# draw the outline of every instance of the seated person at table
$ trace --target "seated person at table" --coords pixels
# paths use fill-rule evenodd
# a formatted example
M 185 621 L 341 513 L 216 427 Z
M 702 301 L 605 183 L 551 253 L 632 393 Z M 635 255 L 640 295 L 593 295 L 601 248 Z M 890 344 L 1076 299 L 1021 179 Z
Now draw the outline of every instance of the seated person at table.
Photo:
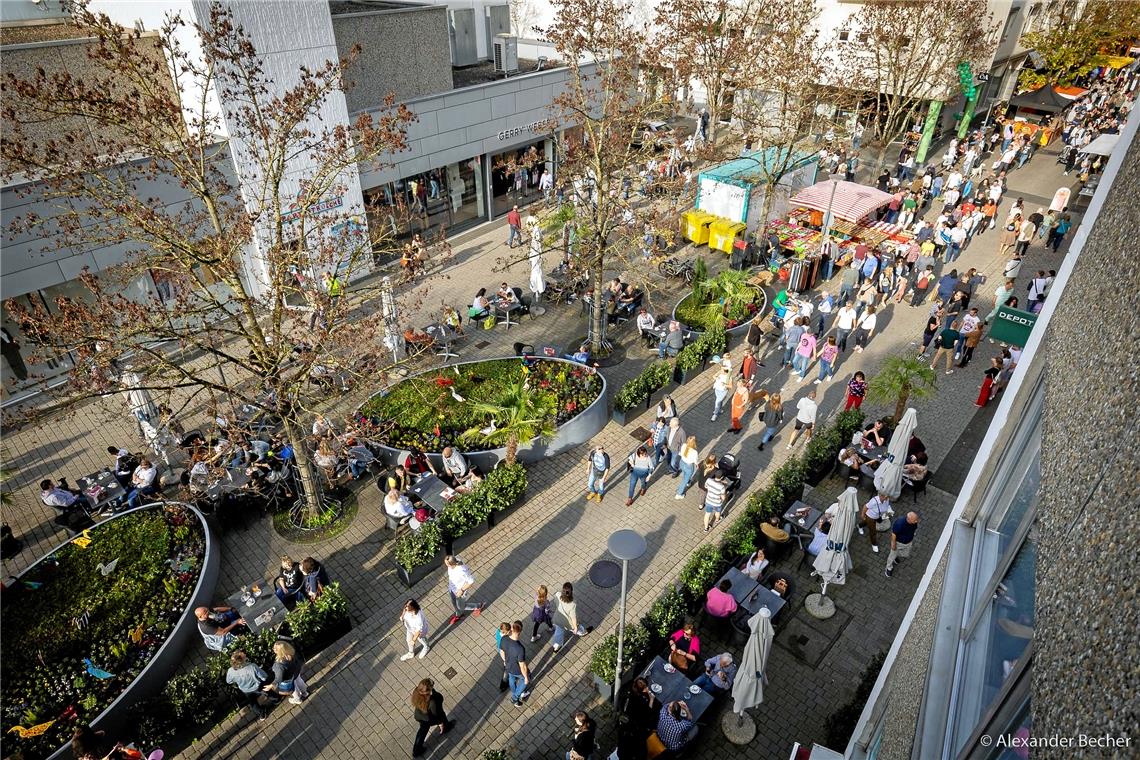
M 484 319 L 490 315 L 490 303 L 486 297 L 486 288 L 480 288 L 467 312 L 470 319 Z
M 705 608 L 709 615 L 716 618 L 729 618 L 737 609 L 737 602 L 730 592 L 733 583 L 726 578 L 707 592 Z
M 476 467 L 472 466 L 465 478 L 461 479 L 459 483 L 455 486 L 455 490 L 461 493 L 468 493 L 475 489 L 484 479 Z
M 582 364 L 587 364 L 590 359 L 589 343 L 584 343 L 579 347 L 578 351 L 572 354 L 565 354 L 563 358 Z
M 214 651 L 221 651 L 236 639 L 237 634 L 248 632 L 244 619 L 230 606 L 219 606 L 211 608 L 200 606 L 195 609 L 195 615 L 198 621 L 198 629 L 204 640 L 206 647 Z
M 153 495 L 158 492 L 157 470 L 148 459 L 142 459 L 132 476 L 130 490 L 127 497 L 127 505 L 131 508 L 138 507 L 144 497 Z
M 841 449 L 837 457 L 840 464 L 849 467 L 851 471 L 848 479 L 858 480 L 858 471 L 864 462 L 857 452 L 855 446 L 850 446 Z
M 763 537 L 770 543 L 776 545 L 787 545 L 791 540 L 791 535 L 780 527 L 780 521 L 778 517 L 773 516 L 759 526 Z
M 666 749 L 671 752 L 678 752 L 690 742 L 695 734 L 695 720 L 688 704 L 682 700 L 677 700 L 663 707 L 660 713 L 656 731 L 659 739 Z
M 668 332 L 660 340 L 658 347 L 659 358 L 664 359 L 667 355 L 675 357 L 684 346 L 684 333 L 679 322 L 672 320 L 669 324 Z
M 468 476 L 469 465 L 464 455 L 452 446 L 446 446 L 442 452 L 443 473 L 437 473 L 439 478 L 453 488 L 457 487 Z
M 45 505 L 51 506 L 63 513 L 66 513 L 86 507 L 85 498 L 79 491 L 69 488 L 66 478 L 61 478 L 57 486 L 51 479 L 41 480 L 41 499 Z
M 368 472 L 369 466 L 377 459 L 368 448 L 352 437 L 348 437 L 345 444 L 348 457 L 348 464 L 351 476 L 354 480 L 358 479 Z
M 743 573 L 754 580 L 758 580 L 762 573 L 768 567 L 769 562 L 766 558 L 763 550 L 759 549 L 746 559 L 744 563 L 740 568 Z
M 397 465 L 389 474 L 381 475 L 377 481 L 378 488 L 385 494 L 390 490 L 394 489 L 402 493 L 408 491 L 411 486 L 415 483 L 415 478 L 411 476 L 403 465 Z
M 657 326 L 657 321 L 643 305 L 637 312 L 637 331 L 645 341 L 645 345 L 650 346 L 657 340 L 657 336 L 653 333 L 653 328 Z
M 616 308 L 619 313 L 631 314 L 641 299 L 641 292 L 637 287 L 627 284 L 621 284 L 621 290 L 617 296 L 617 303 Z
M 910 461 L 903 465 L 903 475 L 913 481 L 921 481 L 926 477 L 929 471 L 925 463 L 917 461 L 916 457 L 912 456 Z M 925 459 L 925 453 L 922 458 Z
M 453 306 L 444 306 L 441 323 L 450 329 L 459 336 L 465 335 L 462 328 L 462 318 L 458 311 Z
M 704 664 L 705 672 L 693 682 L 713 697 L 718 696 L 731 690 L 736 674 L 737 668 L 730 653 L 726 652 L 706 660 Z
M 785 600 L 789 600 L 792 590 L 792 586 L 790 577 L 783 573 L 773 572 L 766 580 L 764 585 L 779 596 Z
M 430 349 L 434 343 L 433 337 L 425 332 L 417 332 L 413 327 L 409 326 L 404 330 L 403 335 L 405 342 L 405 355 L 408 356 Z
M 882 420 L 874 420 L 865 426 L 863 432 L 863 440 L 867 446 L 882 447 L 885 442 L 883 435 L 883 424 Z
M 406 472 L 414 479 L 430 473 L 437 474 L 435 469 L 430 460 L 421 450 L 413 448 L 403 458 L 401 464 Z
M 304 593 L 310 600 L 319 598 L 330 581 L 327 573 L 321 564 L 312 557 L 306 557 L 301 563 L 301 569 L 304 574 Z
M 108 446 L 106 451 L 116 459 L 112 470 L 116 478 L 124 488 L 129 487 L 130 478 L 134 470 L 138 464 L 138 459 L 131 453 L 127 449 L 114 446 Z
M 811 542 L 806 548 L 806 552 L 812 556 L 818 556 L 826 545 L 831 525 L 829 521 L 821 519 L 820 523 L 813 527 L 813 537 Z
M 335 435 L 336 432 L 331 422 L 322 414 L 318 413 L 315 418 L 311 428 L 313 437 L 318 439 L 325 438 Z
M 926 448 L 924 444 L 917 436 L 912 434 L 912 435 L 908 442 L 908 458 L 919 454 L 926 455 Z
M 267 707 L 271 700 L 271 696 L 262 691 L 263 687 L 272 683 L 273 679 L 259 667 L 249 661 L 245 652 L 240 650 L 233 653 L 230 658 L 230 666 L 226 674 L 226 683 L 235 686 L 242 694 L 251 708 L 256 714 L 259 720 L 264 720 L 268 713 Z
M 282 555 L 280 565 L 280 572 L 274 581 L 274 590 L 276 597 L 290 609 L 294 606 L 297 600 L 302 594 L 304 586 L 304 574 L 299 563 L 293 561 L 289 555 Z
M 339 461 L 339 457 L 332 449 L 327 439 L 322 439 L 318 445 L 317 451 L 312 458 L 314 462 L 322 471 L 326 479 L 331 483 L 336 480 L 336 472 Z
M 629 720 L 629 726 L 639 734 L 643 746 L 645 738 L 656 728 L 661 705 L 660 701 L 651 690 L 646 679 L 638 676 L 632 683 L 625 704 L 624 713 Z
M 407 523 L 412 517 L 414 510 L 408 497 L 393 488 L 389 490 L 384 499 L 384 510 L 387 515 L 397 520 L 402 524 Z
M 507 305 L 518 303 L 518 300 L 513 290 L 508 284 L 507 282 L 502 282 L 500 287 L 496 294 L 497 299 Z
M 668 661 L 682 672 L 686 673 L 692 669 L 697 662 L 700 654 L 700 641 L 695 632 L 695 625 L 690 621 L 686 621 L 683 626 L 672 634 L 668 643 Z

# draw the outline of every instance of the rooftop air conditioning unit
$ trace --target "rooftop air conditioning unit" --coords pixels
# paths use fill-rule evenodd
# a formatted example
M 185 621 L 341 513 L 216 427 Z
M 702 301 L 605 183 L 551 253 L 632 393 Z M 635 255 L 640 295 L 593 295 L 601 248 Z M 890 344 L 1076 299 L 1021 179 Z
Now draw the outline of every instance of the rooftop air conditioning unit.
M 517 37 L 506 34 L 497 34 L 494 39 L 493 50 L 494 69 L 496 72 L 513 73 L 518 71 Z

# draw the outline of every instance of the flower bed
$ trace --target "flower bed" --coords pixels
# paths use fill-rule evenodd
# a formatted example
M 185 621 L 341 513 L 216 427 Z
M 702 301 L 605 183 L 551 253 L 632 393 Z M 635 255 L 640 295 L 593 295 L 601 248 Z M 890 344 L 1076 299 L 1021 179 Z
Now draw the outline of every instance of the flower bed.
M 506 386 L 528 375 L 531 388 L 537 393 L 549 395 L 556 403 L 556 425 L 563 425 L 583 412 L 601 396 L 604 390 L 604 381 L 598 372 L 572 362 L 548 359 L 532 360 L 528 369 L 518 357 L 456 364 L 407 378 L 366 402 L 360 409 L 360 415 L 392 423 L 378 438 L 378 442 L 394 449 L 416 448 L 428 452 L 437 452 L 453 444 L 464 450 L 495 447 L 484 438 L 482 448 L 477 435 L 459 440 L 464 434 L 487 426 L 490 421 L 488 417 L 471 409 L 469 402 L 493 402 L 497 393 Z
M 175 633 L 198 593 L 207 557 L 208 535 L 198 512 L 176 503 L 134 510 L 100 524 L 62 546 L 30 568 L 4 594 L 0 670 L 4 684 L 2 708 L 3 728 L 11 751 L 19 750 L 27 759 L 49 756 L 67 742 L 76 723 L 93 723 L 132 686 Z
M 823 457 L 823 450 L 835 444 L 826 456 L 834 460 L 839 449 L 863 423 L 863 413 L 857 409 L 840 413 L 833 424 L 817 430 L 814 438 L 828 440 L 828 446 L 818 446 L 802 458 L 791 458 L 775 471 L 770 485 L 749 495 L 743 514 L 729 526 L 718 544 L 703 545 L 691 554 L 680 572 L 677 583 L 668 587 L 638 622 L 626 625 L 626 647 L 623 651 L 623 665 L 636 670 L 640 661 L 663 647 L 668 636 L 703 605 L 706 593 L 731 563 L 741 556 L 754 552 L 760 539 L 760 525 L 773 515 L 781 515 L 792 501 L 800 497 L 814 462 Z M 596 646 L 588 669 L 599 683 L 613 683 L 616 661 L 616 642 L 607 637 Z

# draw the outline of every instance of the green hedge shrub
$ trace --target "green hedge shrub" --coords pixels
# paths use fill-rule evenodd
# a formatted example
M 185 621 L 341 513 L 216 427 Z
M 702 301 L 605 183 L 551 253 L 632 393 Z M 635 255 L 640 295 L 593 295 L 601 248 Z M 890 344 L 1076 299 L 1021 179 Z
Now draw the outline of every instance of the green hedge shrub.
M 667 361 L 654 361 L 645 367 L 640 374 L 629 380 L 616 395 L 614 401 L 615 409 L 625 412 L 644 402 L 652 393 L 668 384 L 672 378 L 672 367 Z
M 615 679 L 615 668 L 618 642 L 616 634 L 609 634 L 593 650 L 589 667 L 589 671 L 605 682 L 612 684 Z M 649 632 L 642 626 L 635 624 L 626 626 L 622 655 L 623 672 L 634 666 L 648 651 L 650 640 Z

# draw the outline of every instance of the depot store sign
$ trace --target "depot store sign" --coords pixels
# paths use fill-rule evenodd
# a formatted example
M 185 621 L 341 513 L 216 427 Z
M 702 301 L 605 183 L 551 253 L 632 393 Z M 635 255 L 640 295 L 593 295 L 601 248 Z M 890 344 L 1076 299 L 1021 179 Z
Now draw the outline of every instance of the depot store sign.
M 994 340 L 1008 343 L 1014 346 L 1024 347 L 1039 315 L 1030 312 L 1003 306 L 998 310 L 991 332 L 990 337 Z

